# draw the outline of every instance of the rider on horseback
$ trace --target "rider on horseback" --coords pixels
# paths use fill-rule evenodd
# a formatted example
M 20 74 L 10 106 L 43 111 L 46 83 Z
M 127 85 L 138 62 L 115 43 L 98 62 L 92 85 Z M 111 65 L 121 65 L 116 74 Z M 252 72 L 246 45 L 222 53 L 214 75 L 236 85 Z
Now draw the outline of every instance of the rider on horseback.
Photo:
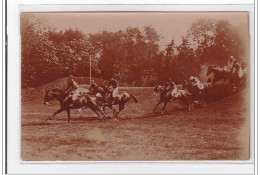
M 73 100 L 77 98 L 79 94 L 77 90 L 79 87 L 78 83 L 75 82 L 77 81 L 75 81 L 73 76 L 71 75 L 70 75 L 67 80 L 67 86 L 64 91 L 67 95 L 68 93 L 69 98 L 73 99 Z
M 110 95 L 109 102 L 112 103 L 115 101 L 116 96 L 118 93 L 118 81 L 113 78 L 111 78 L 109 82 L 108 86 L 107 86 L 110 92 Z
M 236 61 L 235 62 L 233 67 L 233 71 L 234 75 L 239 77 L 240 79 L 243 75 L 243 70 L 241 65 Z
M 204 87 L 201 87 L 201 83 L 198 77 L 191 76 L 189 80 L 189 81 L 192 86 L 197 86 L 200 90 Z
M 93 81 L 95 80 L 91 80 L 91 82 L 90 86 L 93 87 L 97 87 L 98 85 Z
M 169 92 L 170 93 L 172 97 L 170 101 L 172 102 L 174 99 L 175 95 L 177 91 L 177 87 L 175 83 L 169 78 L 170 79 L 166 82 L 165 91 L 165 92 Z
M 106 99 L 104 99 L 106 98 L 102 96 L 100 92 L 95 91 L 95 89 L 99 88 L 99 86 L 93 81 L 95 80 L 91 80 L 89 91 L 89 94 L 94 95 L 97 99 L 97 100 L 101 101 L 105 103 L 108 103 Z
M 230 56 L 229 59 L 227 67 L 227 71 L 233 73 L 234 71 L 234 65 L 236 61 L 234 57 L 232 56 Z
M 189 84 L 193 87 L 195 87 L 199 90 L 198 93 L 201 94 L 201 90 L 203 90 L 203 86 L 200 81 L 198 77 L 191 76 L 189 79 Z

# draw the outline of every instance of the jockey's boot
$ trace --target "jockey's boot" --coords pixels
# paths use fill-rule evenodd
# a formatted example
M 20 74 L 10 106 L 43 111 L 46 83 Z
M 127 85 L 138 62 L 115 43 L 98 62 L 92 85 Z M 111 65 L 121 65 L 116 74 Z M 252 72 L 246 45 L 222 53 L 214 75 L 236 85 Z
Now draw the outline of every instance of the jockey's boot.
M 109 103 L 107 99 L 103 97 L 102 96 L 102 101 L 106 103 Z
M 96 98 L 104 103 L 109 103 L 107 99 L 101 96 L 97 96 Z
M 111 95 L 108 99 L 108 104 L 111 105 L 114 103 L 114 99 Z
M 172 96 L 170 100 L 170 102 L 173 102 L 174 97 Z
M 72 99 L 72 95 L 70 93 L 68 96 L 68 99 L 71 103 Z

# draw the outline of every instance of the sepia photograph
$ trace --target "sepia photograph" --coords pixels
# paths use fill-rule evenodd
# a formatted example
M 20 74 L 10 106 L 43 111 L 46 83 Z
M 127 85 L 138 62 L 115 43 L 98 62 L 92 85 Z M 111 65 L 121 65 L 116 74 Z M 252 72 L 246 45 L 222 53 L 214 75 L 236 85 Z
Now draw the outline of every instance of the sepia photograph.
M 82 12 L 67 13 L 35 12 L 20 12 L 21 82 L 21 161 L 187 161 L 250 160 L 250 54 L 249 13 L 241 12 Z

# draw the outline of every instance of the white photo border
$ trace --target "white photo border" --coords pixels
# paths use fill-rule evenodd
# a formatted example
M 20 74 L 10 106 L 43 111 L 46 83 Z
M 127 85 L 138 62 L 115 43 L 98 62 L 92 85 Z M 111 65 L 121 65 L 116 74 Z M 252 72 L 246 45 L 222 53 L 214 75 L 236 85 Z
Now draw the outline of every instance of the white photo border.
M 255 174 L 255 146 L 257 143 L 255 140 L 255 130 L 256 122 L 254 121 L 255 117 L 255 83 L 255 41 L 254 39 L 255 35 L 254 30 L 256 27 L 254 23 L 254 5 L 251 1 L 247 1 L 247 4 L 234 4 L 230 5 L 217 3 L 208 5 L 195 5 L 181 4 L 173 5 L 166 2 L 165 4 L 120 4 L 93 4 L 75 5 L 72 0 L 66 5 L 60 5 L 48 3 L 48 5 L 40 5 L 41 1 L 43 4 L 47 1 L 40 0 L 35 4 L 30 1 L 25 0 L 21 2 L 15 1 L 8 3 L 10 6 L 7 11 L 7 18 L 8 24 L 7 28 L 8 42 L 8 63 L 7 67 L 8 83 L 7 95 L 8 99 L 7 110 L 8 114 L 7 137 L 8 141 L 7 148 L 7 173 L 10 174 L 96 174 L 192 174 Z M 172 12 L 199 11 L 212 12 L 225 11 L 223 12 L 234 11 L 245 11 L 249 12 L 250 41 L 250 95 L 251 99 L 250 112 L 250 160 L 246 161 L 122 161 L 97 161 L 63 161 L 25 162 L 21 160 L 20 141 L 21 137 L 21 121 L 20 117 L 21 111 L 21 99 L 20 78 L 21 72 L 20 67 L 21 63 L 20 56 L 20 37 L 19 33 L 20 29 L 20 12 L 82 12 L 88 12 L 142 12 L 163 12 L 167 11 Z M 51 1 L 57 3 L 59 1 Z

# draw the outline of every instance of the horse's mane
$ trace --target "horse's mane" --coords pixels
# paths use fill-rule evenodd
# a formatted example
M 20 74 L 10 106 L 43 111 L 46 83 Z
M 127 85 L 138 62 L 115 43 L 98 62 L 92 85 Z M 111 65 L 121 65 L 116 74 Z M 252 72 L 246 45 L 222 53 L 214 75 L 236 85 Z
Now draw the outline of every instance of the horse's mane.
M 165 91 L 165 87 L 161 85 L 157 85 L 156 84 L 155 89 L 158 89 L 160 94 L 165 93 L 164 89 Z
M 53 88 L 55 89 L 49 89 L 48 91 L 61 92 L 65 93 L 64 92 L 62 89 Z
M 108 88 L 106 86 L 102 85 L 98 86 L 102 88 L 106 91 L 108 91 Z

